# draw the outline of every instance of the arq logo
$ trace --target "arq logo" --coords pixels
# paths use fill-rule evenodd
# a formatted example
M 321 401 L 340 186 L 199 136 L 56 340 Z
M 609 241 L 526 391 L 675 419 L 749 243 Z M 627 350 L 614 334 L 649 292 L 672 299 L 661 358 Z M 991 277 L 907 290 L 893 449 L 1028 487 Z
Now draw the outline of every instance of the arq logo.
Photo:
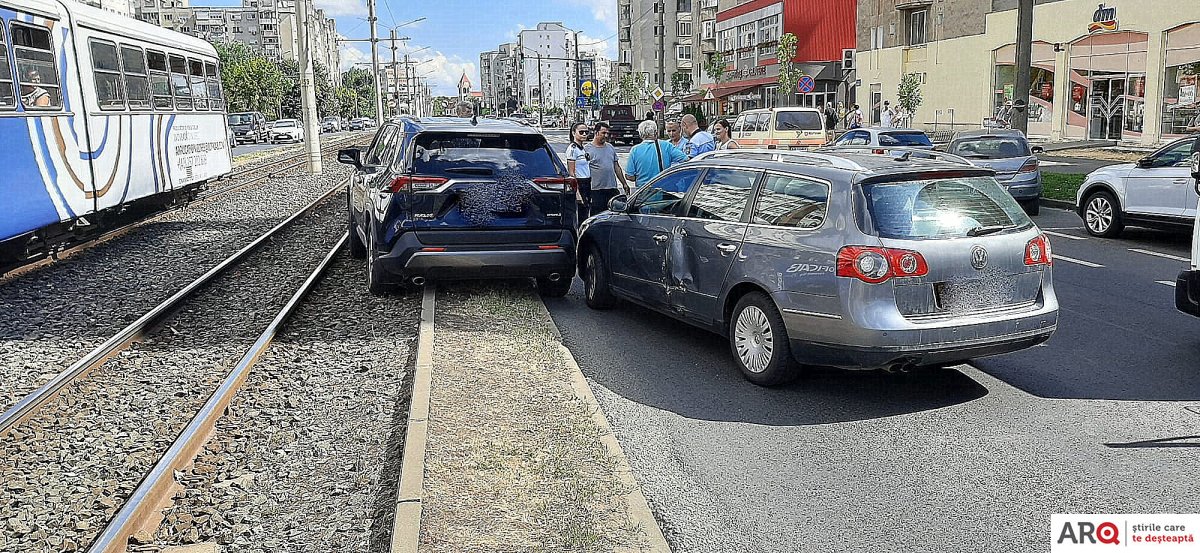
M 1118 527 L 1114 523 L 1104 522 L 1097 525 L 1091 522 L 1074 522 L 1068 521 L 1064 523 L 1057 539 L 1058 545 L 1067 542 L 1074 544 L 1094 544 L 1098 543 L 1116 545 L 1120 544 Z

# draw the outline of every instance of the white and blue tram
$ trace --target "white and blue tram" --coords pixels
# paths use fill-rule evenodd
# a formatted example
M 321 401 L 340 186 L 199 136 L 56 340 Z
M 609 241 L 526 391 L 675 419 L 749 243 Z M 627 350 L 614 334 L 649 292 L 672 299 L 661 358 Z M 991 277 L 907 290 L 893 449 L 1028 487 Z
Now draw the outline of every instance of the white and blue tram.
M 216 53 L 208 42 L 69 0 L 0 0 L 0 256 L 18 256 L 74 234 L 79 227 L 96 225 L 135 202 L 150 202 L 188 191 L 231 170 L 231 154 Z

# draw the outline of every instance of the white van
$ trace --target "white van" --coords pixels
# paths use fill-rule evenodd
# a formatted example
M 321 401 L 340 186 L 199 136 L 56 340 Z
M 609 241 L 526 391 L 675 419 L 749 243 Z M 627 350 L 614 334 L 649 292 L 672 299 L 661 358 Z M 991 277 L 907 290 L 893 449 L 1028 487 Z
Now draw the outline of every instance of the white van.
M 1176 305 L 1179 310 L 1200 317 L 1200 205 L 1199 203 L 1195 222 L 1194 220 L 1190 271 L 1183 271 L 1177 279 L 1176 294 Z M 1194 145 L 1190 168 L 1198 196 L 1200 196 L 1200 136 Z
M 747 111 L 739 115 L 731 129 L 732 136 L 741 148 L 794 149 L 811 149 L 823 146 L 827 139 L 823 113 L 819 109 L 804 107 L 784 107 L 780 108 L 756 109 Z

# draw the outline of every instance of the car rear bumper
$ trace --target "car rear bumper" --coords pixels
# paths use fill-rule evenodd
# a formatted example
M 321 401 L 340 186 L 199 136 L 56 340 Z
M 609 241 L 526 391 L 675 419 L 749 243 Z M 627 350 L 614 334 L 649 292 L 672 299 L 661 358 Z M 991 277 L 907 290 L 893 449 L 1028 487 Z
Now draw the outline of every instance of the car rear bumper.
M 1200 270 L 1195 270 L 1191 271 L 1184 271 L 1178 277 L 1176 283 L 1176 291 L 1175 295 L 1176 303 L 1176 307 L 1181 311 L 1196 316 L 1200 317 Z
M 787 310 L 783 313 L 794 355 L 800 363 L 848 368 L 871 369 L 897 365 L 916 366 L 952 363 L 974 358 L 1012 352 L 1034 346 L 1049 339 L 1057 327 L 1058 309 L 1044 307 L 1020 315 L 968 323 L 925 328 L 877 330 L 854 327 L 845 321 L 814 321 L 811 316 Z M 805 337 L 804 329 L 815 324 L 843 327 L 836 335 L 846 337 L 843 341 L 836 343 Z
M 1014 199 L 1021 200 L 1035 199 L 1041 196 L 1043 186 L 1039 173 L 1032 173 L 1031 176 L 1023 176 L 1000 182 L 1007 190 Z
M 384 269 L 402 281 L 417 277 L 440 280 L 473 279 L 492 279 L 558 276 L 569 279 L 575 275 L 575 248 L 574 235 L 568 231 L 562 231 L 554 243 L 499 243 L 491 237 L 482 244 L 442 244 L 431 246 L 422 242 L 414 231 L 402 234 L 390 251 L 377 259 Z

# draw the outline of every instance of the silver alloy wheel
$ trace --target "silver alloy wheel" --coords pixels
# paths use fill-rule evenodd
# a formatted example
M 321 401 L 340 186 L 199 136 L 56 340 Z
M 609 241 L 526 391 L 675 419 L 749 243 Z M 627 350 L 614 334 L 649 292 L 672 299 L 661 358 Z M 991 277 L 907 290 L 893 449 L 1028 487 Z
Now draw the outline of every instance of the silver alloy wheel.
M 1090 200 L 1087 206 L 1085 214 L 1085 220 L 1089 229 L 1095 233 L 1100 234 L 1106 232 L 1111 226 L 1113 218 L 1113 207 L 1106 197 L 1102 195 L 1097 195 Z
M 772 328 L 766 315 L 758 306 L 750 305 L 741 311 L 735 324 L 734 335 L 734 341 L 737 354 L 745 367 L 752 372 L 761 373 L 766 369 L 772 358 L 774 349 Z

